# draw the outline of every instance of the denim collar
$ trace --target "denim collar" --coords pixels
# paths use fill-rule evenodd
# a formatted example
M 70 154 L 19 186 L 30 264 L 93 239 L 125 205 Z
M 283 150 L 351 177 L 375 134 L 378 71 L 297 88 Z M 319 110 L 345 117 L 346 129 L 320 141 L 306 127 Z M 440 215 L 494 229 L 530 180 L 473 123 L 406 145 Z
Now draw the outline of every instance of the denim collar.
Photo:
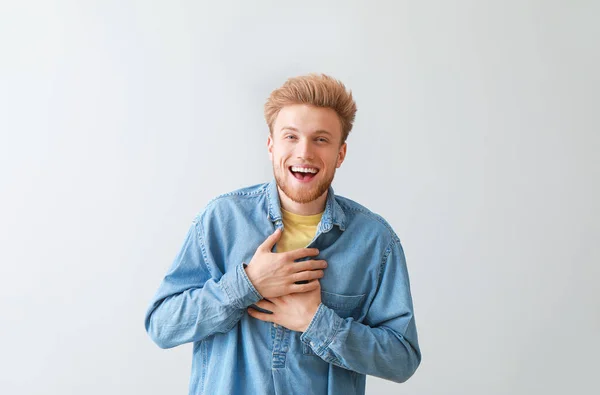
M 331 230 L 333 225 L 337 225 L 343 232 L 345 230 L 346 222 L 346 217 L 340 205 L 336 200 L 333 188 L 330 186 L 328 190 L 325 209 L 320 222 L 318 230 L 322 232 L 327 232 Z M 282 217 L 278 190 L 276 180 L 272 178 L 272 181 L 268 183 L 266 187 L 268 206 L 268 213 L 269 219 L 273 222 L 281 221 Z

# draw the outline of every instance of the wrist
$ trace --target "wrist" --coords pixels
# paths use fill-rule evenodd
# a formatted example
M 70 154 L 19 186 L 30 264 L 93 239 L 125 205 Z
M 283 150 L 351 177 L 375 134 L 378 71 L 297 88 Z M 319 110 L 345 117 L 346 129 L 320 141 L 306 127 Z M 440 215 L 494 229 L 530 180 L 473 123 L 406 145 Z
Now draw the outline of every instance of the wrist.
M 243 264 L 243 268 L 246 274 L 246 275 L 252 284 L 255 286 L 253 279 L 253 275 L 251 272 L 251 270 L 248 264 L 244 263 Z
M 307 330 L 311 323 L 318 310 L 320 303 L 313 308 L 307 311 L 305 315 L 305 319 L 303 325 L 301 329 L 301 332 L 305 332 Z
M 260 290 L 254 276 L 254 272 L 251 267 L 252 266 L 245 263 L 243 263 L 243 268 L 246 274 L 246 276 L 252 285 L 257 291 L 259 293 L 262 295 L 261 288 Z

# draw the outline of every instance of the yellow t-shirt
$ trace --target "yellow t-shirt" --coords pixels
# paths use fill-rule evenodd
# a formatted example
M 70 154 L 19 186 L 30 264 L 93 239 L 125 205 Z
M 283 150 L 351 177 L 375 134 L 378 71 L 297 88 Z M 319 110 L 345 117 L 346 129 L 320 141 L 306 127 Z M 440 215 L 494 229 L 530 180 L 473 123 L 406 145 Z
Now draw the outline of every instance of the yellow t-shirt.
M 277 252 L 285 252 L 305 247 L 311 242 L 315 235 L 318 224 L 320 222 L 323 212 L 319 214 L 305 216 L 303 215 L 294 214 L 285 210 L 281 209 L 284 230 L 280 239 L 277 244 L 276 249 Z

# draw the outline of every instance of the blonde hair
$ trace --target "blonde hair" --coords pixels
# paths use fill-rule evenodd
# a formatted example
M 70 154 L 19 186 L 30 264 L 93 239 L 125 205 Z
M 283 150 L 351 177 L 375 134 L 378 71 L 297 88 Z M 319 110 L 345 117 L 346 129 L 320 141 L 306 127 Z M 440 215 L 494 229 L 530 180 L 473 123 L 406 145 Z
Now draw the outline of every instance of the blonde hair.
M 345 142 L 352 128 L 357 109 L 355 101 L 353 100 L 351 91 L 346 89 L 345 85 L 340 81 L 330 76 L 323 74 L 314 74 L 289 78 L 282 86 L 271 93 L 264 107 L 264 114 L 271 134 L 273 131 L 273 125 L 278 114 L 281 109 L 286 106 L 296 104 L 306 104 L 318 107 L 329 108 L 333 109 L 337 114 L 340 120 L 342 129 L 342 143 Z

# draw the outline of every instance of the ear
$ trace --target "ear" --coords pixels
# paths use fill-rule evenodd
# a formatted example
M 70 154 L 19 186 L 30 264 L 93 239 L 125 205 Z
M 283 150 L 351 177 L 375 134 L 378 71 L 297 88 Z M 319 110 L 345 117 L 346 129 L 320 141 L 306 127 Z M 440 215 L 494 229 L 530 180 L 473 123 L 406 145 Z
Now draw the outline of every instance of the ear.
M 347 143 L 343 143 L 339 150 L 338 155 L 336 166 L 336 168 L 339 168 L 343 162 L 345 158 L 347 149 Z
M 270 133 L 269 134 L 267 141 L 267 146 L 269 154 L 269 157 L 272 162 L 273 158 L 273 140 Z

